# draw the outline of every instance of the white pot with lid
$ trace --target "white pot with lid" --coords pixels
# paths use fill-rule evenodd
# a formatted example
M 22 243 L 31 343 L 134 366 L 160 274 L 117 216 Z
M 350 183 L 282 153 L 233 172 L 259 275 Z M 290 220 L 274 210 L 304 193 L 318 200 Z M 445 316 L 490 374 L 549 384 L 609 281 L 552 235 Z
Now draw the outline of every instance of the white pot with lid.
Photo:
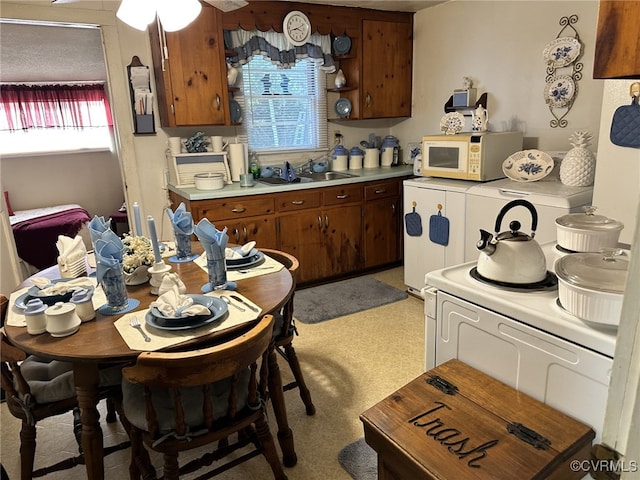
M 558 260 L 555 265 L 555 271 L 558 278 L 558 293 L 561 306 L 570 313 L 583 320 L 602 325 L 616 326 L 619 324 L 626 281 L 629 265 L 629 259 L 622 249 L 608 249 L 599 253 L 578 253 L 566 255 Z
M 604 248 L 617 248 L 620 234 L 624 227 L 623 223 L 605 216 L 595 214 L 597 207 L 589 206 L 584 209 L 584 213 L 575 213 L 569 214 L 559 217 L 555 220 L 557 233 L 557 241 L 560 246 L 568 250 L 575 252 L 599 252 Z

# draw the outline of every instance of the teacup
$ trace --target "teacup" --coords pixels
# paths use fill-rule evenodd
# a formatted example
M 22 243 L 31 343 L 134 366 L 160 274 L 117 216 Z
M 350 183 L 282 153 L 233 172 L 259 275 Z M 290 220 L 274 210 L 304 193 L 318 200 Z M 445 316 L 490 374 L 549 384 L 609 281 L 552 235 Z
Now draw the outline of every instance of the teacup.
M 321 173 L 326 171 L 328 166 L 326 162 L 317 162 L 319 163 L 314 163 L 312 168 L 315 173 Z
M 263 178 L 269 178 L 273 176 L 274 175 L 274 171 L 273 167 L 269 166 L 266 166 L 261 168 L 260 173 Z

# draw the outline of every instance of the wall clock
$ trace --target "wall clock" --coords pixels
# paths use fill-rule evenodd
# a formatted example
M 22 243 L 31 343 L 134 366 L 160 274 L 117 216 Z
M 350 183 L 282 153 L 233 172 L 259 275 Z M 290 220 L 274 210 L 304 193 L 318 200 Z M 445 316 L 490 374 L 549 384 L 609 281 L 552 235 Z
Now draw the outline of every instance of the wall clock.
M 283 23 L 283 33 L 290 43 L 295 46 L 301 46 L 308 42 L 311 35 L 311 23 L 307 16 L 302 11 L 290 11 L 285 17 Z

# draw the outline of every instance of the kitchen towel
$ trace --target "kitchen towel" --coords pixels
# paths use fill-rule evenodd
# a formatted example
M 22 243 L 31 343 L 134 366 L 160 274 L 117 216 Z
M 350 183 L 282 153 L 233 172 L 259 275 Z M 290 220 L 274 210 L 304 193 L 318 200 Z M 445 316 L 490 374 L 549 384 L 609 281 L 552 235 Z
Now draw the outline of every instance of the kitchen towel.
M 610 139 L 613 144 L 623 147 L 640 148 L 640 111 L 639 96 L 634 96 L 630 105 L 621 106 L 616 109 L 613 116 L 610 133 Z

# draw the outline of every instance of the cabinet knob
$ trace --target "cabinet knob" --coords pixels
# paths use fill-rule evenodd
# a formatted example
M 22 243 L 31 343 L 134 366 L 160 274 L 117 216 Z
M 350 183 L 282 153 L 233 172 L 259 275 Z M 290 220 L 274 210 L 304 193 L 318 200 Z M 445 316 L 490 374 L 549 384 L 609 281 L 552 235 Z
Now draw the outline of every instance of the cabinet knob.
M 349 195 L 347 194 L 340 194 L 342 195 L 337 195 L 336 198 L 339 199 L 345 199 L 349 198 Z
M 365 102 L 367 107 L 370 107 L 372 102 L 372 98 L 370 94 L 367 94 L 366 97 Z
M 329 220 L 328 215 L 325 214 L 325 228 L 328 228 L 329 226 Z
M 304 203 L 304 201 L 302 200 L 295 200 L 291 202 L 294 205 L 303 205 Z
M 230 210 L 234 213 L 241 213 L 245 212 L 246 209 L 242 207 L 237 207 Z
M 216 96 L 216 108 L 219 112 L 221 109 L 221 99 L 219 95 L 217 93 Z
M 318 225 L 321 230 L 322 228 L 322 220 L 321 216 L 318 216 L 317 219 Z
M 386 193 L 386 189 L 376 189 L 375 192 L 375 194 L 381 194 Z

